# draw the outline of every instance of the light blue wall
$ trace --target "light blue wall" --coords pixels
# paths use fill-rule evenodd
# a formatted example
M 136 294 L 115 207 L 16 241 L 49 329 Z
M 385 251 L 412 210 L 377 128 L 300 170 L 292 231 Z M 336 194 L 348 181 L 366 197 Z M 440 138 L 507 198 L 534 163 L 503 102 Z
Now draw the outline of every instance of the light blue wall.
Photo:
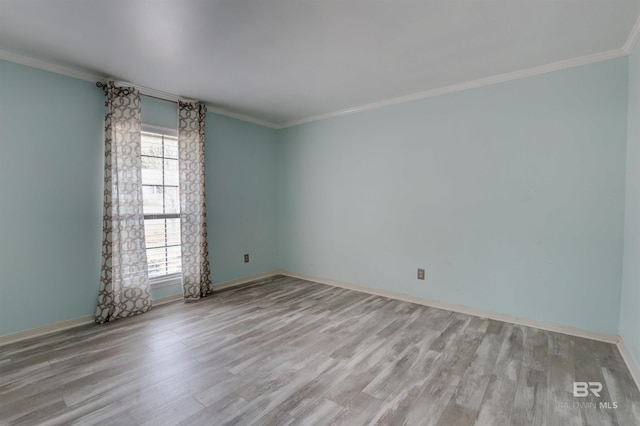
M 271 271 L 277 268 L 276 235 L 276 130 L 214 114 L 208 112 L 206 125 L 205 174 L 210 257 L 214 284 L 248 276 Z M 250 262 L 245 264 L 242 257 L 246 253 L 250 253 Z
M 145 96 L 142 96 L 140 118 L 142 123 L 166 128 L 171 129 L 177 129 L 177 120 L 178 108 L 176 103 L 162 100 Z
M 104 96 L 94 84 L 0 60 L 0 335 L 86 315 L 94 312 L 97 298 L 101 247 L 101 235 L 103 160 L 103 130 Z
M 94 313 L 99 283 L 102 216 L 104 95 L 94 84 L 0 60 L 0 336 Z M 275 159 L 275 130 L 208 113 L 207 117 L 206 150 L 206 168 L 210 255 L 214 283 L 270 271 L 275 268 Z M 175 104 L 143 96 L 142 122 L 165 127 L 176 127 L 177 109 Z M 178 286 L 153 289 L 153 298 L 182 293 Z M 244 252 L 251 253 L 251 263 L 241 263 Z
M 548 322 L 555 322 L 598 332 L 617 333 L 618 327 L 623 238 L 627 88 L 627 59 L 622 58 L 491 86 L 298 126 L 280 131 L 278 192 L 279 266 L 291 271 Z M 427 267 L 427 281 L 416 280 L 417 267 Z
M 620 325 L 620 334 L 635 360 L 637 365 L 640 365 L 640 44 L 637 44 L 629 58 L 628 110 L 627 131 L 626 205 L 625 226 L 624 265 L 622 287 Z

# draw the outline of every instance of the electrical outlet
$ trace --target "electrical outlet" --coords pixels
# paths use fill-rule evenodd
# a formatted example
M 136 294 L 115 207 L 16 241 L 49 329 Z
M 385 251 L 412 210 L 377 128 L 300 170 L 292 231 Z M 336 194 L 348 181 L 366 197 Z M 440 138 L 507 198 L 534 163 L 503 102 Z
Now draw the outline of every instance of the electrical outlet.
M 249 254 L 247 253 L 248 254 L 244 254 L 244 263 L 249 263 Z
M 425 280 L 425 269 L 419 268 L 417 274 L 417 279 L 421 280 Z

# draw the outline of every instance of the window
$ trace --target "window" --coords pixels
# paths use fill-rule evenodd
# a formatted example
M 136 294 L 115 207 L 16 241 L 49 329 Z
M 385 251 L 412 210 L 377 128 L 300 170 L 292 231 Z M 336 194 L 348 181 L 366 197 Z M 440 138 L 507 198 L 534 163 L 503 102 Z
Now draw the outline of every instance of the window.
M 180 211 L 178 156 L 178 144 L 175 130 L 143 126 L 141 137 L 142 177 L 144 224 L 149 276 L 152 282 L 166 281 L 175 278 L 180 278 L 181 268 Z

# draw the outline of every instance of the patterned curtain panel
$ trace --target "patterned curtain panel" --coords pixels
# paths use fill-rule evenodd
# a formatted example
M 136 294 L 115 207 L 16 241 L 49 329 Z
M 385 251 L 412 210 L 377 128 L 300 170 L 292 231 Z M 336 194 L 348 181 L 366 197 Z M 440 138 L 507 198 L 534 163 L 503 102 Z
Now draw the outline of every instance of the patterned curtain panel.
M 145 312 L 152 307 L 145 246 L 143 206 L 141 179 L 141 150 L 140 95 L 136 89 L 129 87 L 117 87 L 110 81 L 106 88 L 108 110 L 105 119 L 105 163 L 102 264 L 99 295 L 95 322 L 101 323 Z
M 211 293 L 210 268 L 208 257 L 204 172 L 204 141 L 206 106 L 201 104 L 180 102 L 178 116 L 179 174 L 181 240 L 182 260 L 182 276 L 184 297 L 185 301 L 194 301 Z

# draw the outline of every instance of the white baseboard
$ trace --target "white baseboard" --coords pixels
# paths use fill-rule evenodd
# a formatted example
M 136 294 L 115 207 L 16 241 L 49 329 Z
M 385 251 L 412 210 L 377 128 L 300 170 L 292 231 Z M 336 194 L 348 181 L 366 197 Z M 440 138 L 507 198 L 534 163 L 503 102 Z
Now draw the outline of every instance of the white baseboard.
M 593 332 L 573 327 L 503 314 L 449 303 L 351 284 L 334 280 L 326 279 L 295 273 L 285 270 L 275 270 L 273 271 L 224 282 L 213 286 L 214 290 L 220 290 L 239 286 L 254 281 L 271 277 L 277 275 L 282 275 L 365 293 L 461 313 L 540 329 L 615 344 L 627 366 L 636 385 L 640 390 L 640 370 L 634 360 L 620 336 Z M 50 324 L 44 326 L 0 336 L 0 346 L 92 323 L 95 318 L 93 314 Z M 154 300 L 154 305 L 159 306 L 176 301 L 182 300 L 182 294 L 176 294 Z
M 361 286 L 334 280 L 320 278 L 302 274 L 295 273 L 285 270 L 278 270 L 277 273 L 288 276 L 370 294 L 442 309 L 461 313 L 535 328 L 614 344 L 618 343 L 621 338 L 617 335 L 593 332 L 574 327 L 553 323 L 551 323 L 478 309 L 466 306 L 453 304 L 414 296 Z
M 0 335 L 0 346 L 24 340 L 49 334 L 56 332 L 73 328 L 92 323 L 96 320 L 93 314 L 77 318 L 49 324 L 39 327 L 5 335 Z M 276 271 L 270 272 L 224 282 L 213 286 L 214 290 L 218 290 L 232 287 L 244 284 L 253 281 L 277 275 Z M 153 306 L 159 306 L 176 301 L 182 300 L 182 293 L 180 293 L 153 300 Z
M 411 296 L 398 293 L 361 286 L 329 279 L 324 279 L 303 274 L 294 273 L 286 270 L 278 270 L 274 273 L 291 277 L 370 294 L 451 311 L 530 327 L 603 342 L 616 345 L 638 389 L 640 390 L 640 370 L 634 360 L 620 336 L 611 334 L 598 333 L 585 330 L 579 328 L 508 315 L 429 299 Z
M 11 343 L 13 343 L 35 337 L 37 337 L 64 330 L 73 328 L 88 324 L 94 323 L 95 317 L 93 314 L 77 318 L 49 324 L 39 327 L 18 332 L 0 336 L 0 346 Z
M 177 301 L 179 301 L 183 299 L 183 295 L 182 293 L 178 293 L 176 294 L 167 296 L 153 300 L 153 305 L 154 307 L 159 306 Z
M 639 368 L 625 344 L 621 337 L 617 344 L 618 349 L 620 354 L 625 362 L 634 381 L 638 389 L 640 390 L 640 368 Z
M 254 281 L 266 278 L 271 277 L 278 274 L 278 271 L 272 271 L 270 272 L 264 273 L 233 280 L 227 281 L 217 284 L 213 284 L 212 287 L 214 291 L 230 288 L 245 284 Z M 153 300 L 153 306 L 159 306 L 176 301 L 183 300 L 183 292 Z
M 619 351 L 636 385 L 640 391 L 640 369 L 631 355 L 622 338 L 617 335 L 592 332 L 574 327 L 503 314 L 429 299 L 361 286 L 329 279 L 324 279 L 303 274 L 294 273 L 286 270 L 277 270 L 275 273 L 287 276 L 365 293 L 447 310 L 466 314 L 535 328 L 608 343 L 615 344 Z
M 248 283 L 254 281 L 271 277 L 280 274 L 279 270 L 275 270 L 270 272 L 259 274 L 238 279 L 228 281 L 213 285 L 213 290 L 216 291 L 229 288 L 234 287 Z

